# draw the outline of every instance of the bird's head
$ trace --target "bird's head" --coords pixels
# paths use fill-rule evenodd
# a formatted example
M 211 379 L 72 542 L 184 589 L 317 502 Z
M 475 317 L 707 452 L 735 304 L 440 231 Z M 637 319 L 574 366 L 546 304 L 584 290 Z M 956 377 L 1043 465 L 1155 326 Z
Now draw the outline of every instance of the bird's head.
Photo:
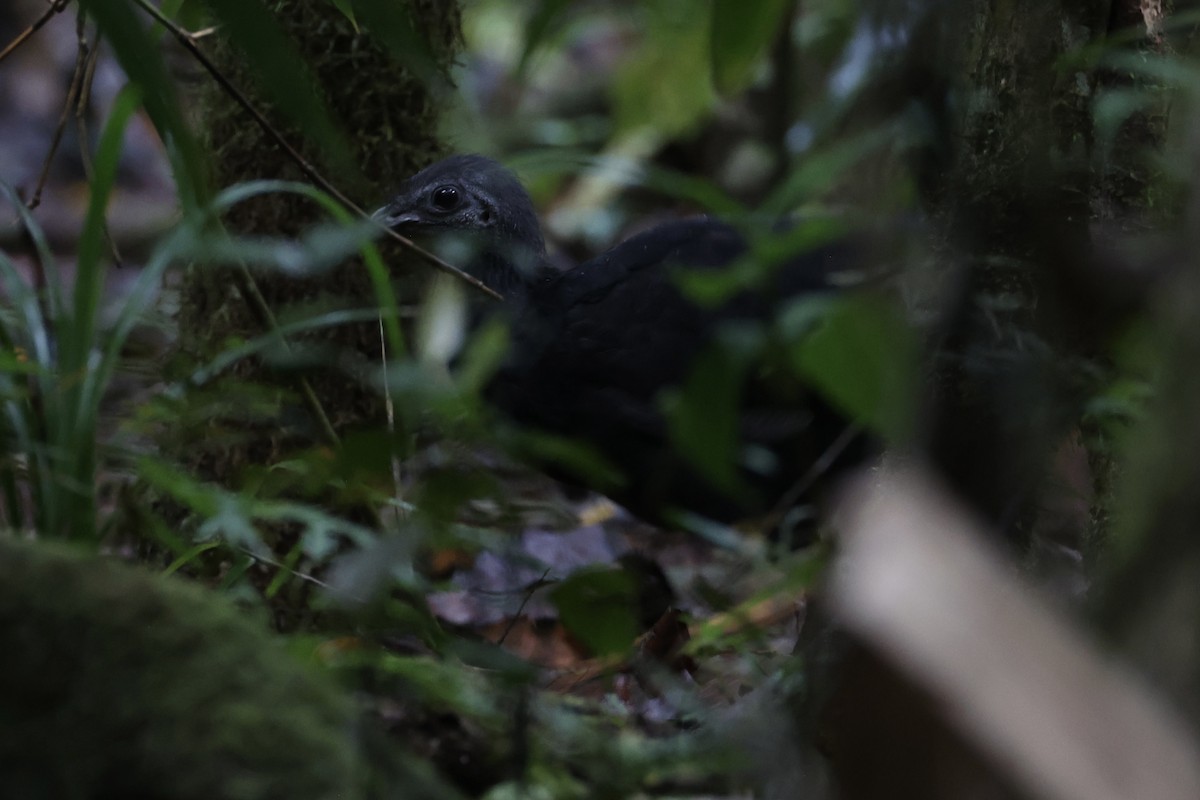
M 466 261 L 462 266 L 501 293 L 513 288 L 512 281 L 529 282 L 544 259 L 545 251 L 541 230 L 531 198 L 515 175 L 497 162 L 480 155 L 455 155 L 431 165 L 408 179 L 393 198 L 372 216 L 375 220 L 411 238 L 443 240 L 467 249 L 465 255 L 453 260 Z

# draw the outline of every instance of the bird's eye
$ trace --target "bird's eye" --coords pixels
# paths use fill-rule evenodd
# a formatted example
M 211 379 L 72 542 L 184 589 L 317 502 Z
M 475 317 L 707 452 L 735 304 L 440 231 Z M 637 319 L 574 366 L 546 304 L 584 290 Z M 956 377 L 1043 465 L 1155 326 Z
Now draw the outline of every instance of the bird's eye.
M 436 188 L 433 192 L 431 198 L 432 203 L 435 208 L 445 211 L 452 210 L 458 206 L 460 201 L 460 195 L 459 190 L 455 187 L 450 185 L 446 185 Z

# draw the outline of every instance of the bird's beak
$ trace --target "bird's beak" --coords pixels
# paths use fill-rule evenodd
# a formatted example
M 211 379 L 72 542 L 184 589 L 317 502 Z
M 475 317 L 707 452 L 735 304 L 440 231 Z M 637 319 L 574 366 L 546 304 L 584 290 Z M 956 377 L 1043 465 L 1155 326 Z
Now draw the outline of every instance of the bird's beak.
M 389 205 L 385 205 L 372 213 L 371 217 L 372 221 L 391 229 L 395 229 L 401 227 L 406 224 L 417 222 L 419 218 L 417 214 L 413 212 L 408 212 L 396 211 Z

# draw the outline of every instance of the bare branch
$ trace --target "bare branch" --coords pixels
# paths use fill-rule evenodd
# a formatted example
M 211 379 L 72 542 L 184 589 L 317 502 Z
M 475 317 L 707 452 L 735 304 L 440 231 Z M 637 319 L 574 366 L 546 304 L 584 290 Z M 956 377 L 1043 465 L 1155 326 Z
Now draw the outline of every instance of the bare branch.
M 77 34 L 79 41 L 73 72 L 62 110 L 41 169 L 33 194 L 27 205 L 30 210 L 35 209 L 40 203 L 43 190 L 55 155 L 60 144 L 70 115 L 82 86 L 86 69 L 87 57 L 87 47 L 83 32 L 84 17 L 81 11 L 77 23 Z
M 8 45 L 0 53 L 0 63 L 9 56 L 54 16 L 64 10 L 69 0 L 55 0 L 38 19 L 22 32 Z

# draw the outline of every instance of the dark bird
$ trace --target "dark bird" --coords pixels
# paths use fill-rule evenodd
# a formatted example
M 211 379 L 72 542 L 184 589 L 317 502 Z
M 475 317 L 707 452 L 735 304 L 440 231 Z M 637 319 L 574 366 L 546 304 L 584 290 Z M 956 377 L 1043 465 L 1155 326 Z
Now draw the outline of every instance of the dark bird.
M 839 467 L 862 459 L 866 444 L 829 405 L 765 356 L 748 367 L 720 343 L 725 330 L 768 323 L 787 299 L 833 292 L 835 273 L 856 266 L 863 256 L 847 236 L 791 257 L 754 289 L 742 289 L 712 306 L 699 305 L 680 290 L 679 275 L 728 268 L 750 252 L 746 239 L 731 225 L 703 216 L 660 224 L 565 272 L 550 265 L 533 202 L 519 180 L 497 162 L 478 155 L 457 155 L 434 164 L 411 177 L 374 219 L 410 237 L 452 236 L 469 242 L 471 256 L 463 268 L 505 297 L 501 303 L 479 294 L 480 315 L 505 313 L 510 327 L 510 352 L 485 389 L 485 399 L 520 426 L 585 443 L 621 476 L 609 481 L 565 462 L 541 466 L 556 477 L 595 488 L 644 519 L 679 524 L 681 511 L 726 523 L 763 515 L 792 504 Z M 706 370 L 708 387 L 724 398 L 710 401 L 715 441 L 728 441 L 727 463 L 706 463 L 680 441 L 681 432 L 709 426 L 704 398 L 690 398 L 692 428 L 673 426 L 668 407 L 700 370 Z M 702 430 L 697 435 L 707 441 L 713 431 Z

